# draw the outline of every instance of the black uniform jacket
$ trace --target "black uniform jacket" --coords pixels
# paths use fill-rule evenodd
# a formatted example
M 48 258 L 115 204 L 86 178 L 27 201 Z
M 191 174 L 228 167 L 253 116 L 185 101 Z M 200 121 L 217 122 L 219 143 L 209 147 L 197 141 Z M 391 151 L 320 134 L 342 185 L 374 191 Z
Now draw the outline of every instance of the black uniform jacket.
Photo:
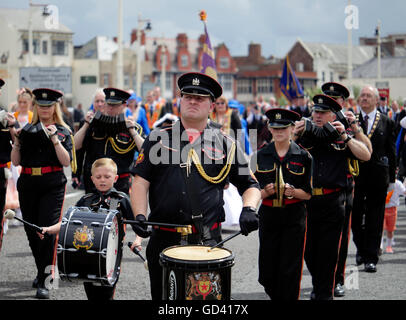
M 10 160 L 11 148 L 12 148 L 11 143 L 11 135 L 9 129 L 4 127 L 0 124 L 0 164 L 4 164 L 11 161 Z
M 21 132 L 19 137 L 25 136 L 26 138 L 21 140 L 21 146 L 20 150 L 21 154 L 21 161 L 20 165 L 23 167 L 38 167 L 57 166 L 61 166 L 56 154 L 55 148 L 51 139 L 45 138 L 39 133 L 35 134 L 31 133 L 28 135 L 37 135 L 36 141 L 26 135 Z M 72 160 L 72 139 L 70 131 L 62 125 L 55 124 L 57 131 L 57 135 L 60 142 L 70 155 L 70 159 Z M 27 131 L 33 125 L 28 124 L 22 129 Z
M 119 210 L 121 218 L 128 220 L 135 220 L 133 213 L 130 200 L 127 194 L 123 192 L 118 191 L 114 188 L 112 188 L 104 193 L 100 192 L 90 193 L 83 196 L 76 204 L 77 207 L 87 207 L 96 212 L 100 208 L 106 209 L 110 209 Z M 112 198 L 118 200 L 117 207 L 115 208 L 111 208 L 111 202 Z
M 114 160 L 117 165 L 119 175 L 126 173 L 129 173 L 131 164 L 133 163 L 134 155 L 137 150 L 135 143 L 128 131 L 119 133 L 112 137 L 108 136 L 105 132 L 101 132 L 101 130 L 97 130 L 90 126 L 87 131 L 84 139 L 82 148 L 86 153 L 86 157 L 84 167 L 84 171 L 90 171 L 92 165 L 95 160 L 106 157 Z M 135 124 L 137 132 L 141 126 Z
M 225 218 L 223 206 L 223 190 L 228 180 L 236 186 L 241 195 L 250 187 L 260 188 L 249 168 L 248 162 L 241 148 L 229 137 L 225 135 L 217 128 L 209 122 L 199 139 L 190 145 L 187 134 L 181 122 L 177 121 L 169 128 L 152 131 L 145 141 L 132 173 L 141 177 L 150 182 L 149 194 L 150 210 L 149 221 L 185 224 L 192 224 L 192 206 L 185 179 L 192 179 L 193 188 L 198 195 L 194 205 L 199 207 L 203 215 L 203 224 L 210 226 L 217 222 L 222 222 Z M 187 178 L 187 157 L 192 147 L 198 156 L 204 172 L 199 173 L 194 162 L 190 166 L 190 178 Z M 216 177 L 222 172 L 227 173 L 226 162 L 232 156 L 233 160 L 226 178 L 219 183 L 214 183 L 207 177 Z M 233 153 L 232 149 L 233 143 L 237 147 Z M 207 175 L 205 179 L 202 175 Z
M 377 177 L 379 179 L 375 182 L 384 183 L 395 182 L 396 170 L 396 143 L 395 126 L 394 121 L 378 111 L 377 112 L 373 126 L 368 136 L 371 141 L 373 151 L 369 162 L 360 162 L 360 178 L 364 175 L 369 175 L 374 172 L 377 173 L 383 173 L 382 179 Z M 361 124 L 362 122 L 362 116 L 359 116 Z
M 341 141 L 337 141 L 332 143 L 321 143 L 316 137 L 310 138 L 305 138 L 301 137 L 297 142 L 302 147 L 309 151 L 313 158 L 313 183 L 312 181 L 313 188 L 324 188 L 329 189 L 346 188 L 348 183 L 347 175 L 348 171 L 348 159 L 357 159 L 352 153 L 349 147 Z
M 304 191 L 311 194 L 312 186 L 311 187 L 312 169 L 312 157 L 308 152 L 301 148 L 294 142 L 292 141 L 287 153 L 281 161 L 276 151 L 274 142 L 272 142 L 258 152 L 257 157 L 257 167 L 255 175 L 259 182 L 262 190 L 267 184 L 275 183 L 276 179 L 276 174 L 280 167 L 282 168 L 282 173 L 284 182 Z M 275 194 L 267 198 L 270 199 L 276 199 L 276 194 Z

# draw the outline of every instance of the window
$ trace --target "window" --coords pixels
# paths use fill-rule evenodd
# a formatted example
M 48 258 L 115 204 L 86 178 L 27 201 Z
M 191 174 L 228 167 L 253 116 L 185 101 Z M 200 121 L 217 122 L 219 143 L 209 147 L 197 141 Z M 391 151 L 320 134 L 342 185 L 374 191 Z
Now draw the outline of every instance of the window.
M 46 41 L 42 41 L 42 53 L 45 55 L 49 54 L 48 53 L 48 42 Z
M 68 55 L 67 52 L 67 46 L 65 41 L 55 40 L 53 40 L 52 43 L 52 55 Z
M 272 79 L 271 79 L 265 78 L 267 79 L 258 79 L 257 82 L 257 92 L 260 93 L 269 93 L 273 92 L 273 84 Z
M 104 87 L 108 87 L 109 85 L 109 75 L 110 74 L 106 73 L 104 74 L 103 75 L 103 82 L 102 86 Z
M 324 84 L 325 80 L 325 73 L 323 70 L 322 75 L 322 81 Z
M 237 93 L 242 93 L 240 94 L 247 93 L 252 93 L 252 81 L 249 79 L 239 79 L 241 80 L 237 80 Z
M 39 55 L 40 53 L 40 41 L 37 39 L 33 39 L 33 52 L 35 55 Z
M 97 77 L 95 76 L 81 76 L 80 79 L 80 83 L 83 84 L 96 84 L 97 82 Z
M 37 39 L 33 39 L 33 54 L 38 55 L 40 54 L 40 41 Z M 25 52 L 29 52 L 29 50 L 28 39 L 23 39 L 23 51 Z
M 188 67 L 189 63 L 189 60 L 188 55 L 181 55 L 181 67 Z
M 126 88 L 130 86 L 130 78 L 128 74 L 124 74 L 124 87 L 126 87 Z
M 23 52 L 27 52 L 29 51 L 28 40 L 29 39 L 23 39 L 23 44 L 22 42 L 23 48 Z
M 168 90 L 172 88 L 172 76 L 168 75 L 166 72 L 165 81 L 166 90 Z M 157 76 L 157 79 L 156 86 L 161 87 L 161 74 L 160 72 Z
M 224 69 L 228 69 L 230 66 L 230 61 L 228 57 L 220 57 L 220 61 L 219 59 L 220 64 L 220 68 Z
M 233 78 L 232 75 L 223 74 L 219 74 L 218 77 L 220 83 L 223 88 L 224 91 L 232 91 Z
M 299 72 L 303 72 L 304 70 L 304 64 L 301 62 L 300 62 L 296 64 L 296 71 Z

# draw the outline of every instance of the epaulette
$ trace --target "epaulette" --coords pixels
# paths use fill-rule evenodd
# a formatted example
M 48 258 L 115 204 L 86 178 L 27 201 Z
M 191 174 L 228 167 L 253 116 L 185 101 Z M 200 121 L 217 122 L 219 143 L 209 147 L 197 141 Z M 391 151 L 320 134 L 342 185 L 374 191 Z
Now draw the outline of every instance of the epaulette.
M 86 199 L 91 197 L 95 195 L 95 193 L 87 193 L 89 194 L 85 194 L 83 197 L 83 199 Z

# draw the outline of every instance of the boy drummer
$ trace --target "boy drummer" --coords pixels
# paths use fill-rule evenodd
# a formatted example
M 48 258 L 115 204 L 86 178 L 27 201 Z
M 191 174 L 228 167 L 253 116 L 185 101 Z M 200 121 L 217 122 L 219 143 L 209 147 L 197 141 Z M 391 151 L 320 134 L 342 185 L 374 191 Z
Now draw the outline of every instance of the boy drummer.
M 130 202 L 128 195 L 123 192 L 117 191 L 113 186 L 118 179 L 116 162 L 109 158 L 100 158 L 93 163 L 91 171 L 92 175 L 91 178 L 97 190 L 97 192 L 84 195 L 76 204 L 77 207 L 88 207 L 96 212 L 99 208 L 112 209 L 111 204 L 117 201 L 116 209 L 121 213 L 122 218 L 129 220 L 134 220 L 134 217 Z M 84 282 L 84 286 L 87 297 L 90 300 L 113 300 L 115 289 L 117 282 L 112 286 L 105 285 L 101 286 L 97 286 L 90 282 Z M 43 239 L 45 233 L 52 234 L 58 234 L 61 227 L 61 222 L 49 227 L 43 227 L 43 233 L 38 235 Z M 123 233 L 120 243 L 121 247 L 123 244 L 124 234 Z M 138 226 L 132 225 L 133 230 L 136 231 Z M 141 239 L 137 237 L 136 242 L 140 243 Z

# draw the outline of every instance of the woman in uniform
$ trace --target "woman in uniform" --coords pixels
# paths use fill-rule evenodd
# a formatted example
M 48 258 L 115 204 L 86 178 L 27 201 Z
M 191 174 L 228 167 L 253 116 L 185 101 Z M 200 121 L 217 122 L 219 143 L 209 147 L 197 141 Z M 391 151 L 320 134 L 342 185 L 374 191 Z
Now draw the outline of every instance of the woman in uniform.
M 11 154 L 11 160 L 15 166 L 22 165 L 21 175 L 17 184 L 19 195 L 20 206 L 24 220 L 37 225 L 50 226 L 58 222 L 61 216 L 67 181 L 62 168 L 69 166 L 72 159 L 72 136 L 69 128 L 62 119 L 62 115 L 59 103 L 62 93 L 51 89 L 34 89 L 33 93 L 35 98 L 34 102 L 32 123 L 27 124 L 22 130 L 13 131 L 16 137 Z M 36 297 L 40 299 L 49 299 L 49 292 L 46 286 L 50 281 L 51 265 L 53 265 L 55 253 L 54 251 L 55 235 L 50 236 L 42 241 L 36 236 L 36 231 L 24 226 L 37 268 L 37 276 L 32 286 L 37 289 Z
M 272 300 L 297 300 L 299 296 L 303 262 L 303 256 L 305 245 L 306 223 L 306 209 L 304 200 L 310 199 L 311 191 L 312 157 L 291 139 L 295 121 L 300 120 L 300 115 L 293 111 L 282 109 L 271 109 L 265 113 L 269 120 L 268 126 L 273 138 L 271 142 L 257 153 L 257 167 L 255 175 L 260 183 L 262 202 L 259 212 L 259 283 L 264 286 L 266 292 Z

